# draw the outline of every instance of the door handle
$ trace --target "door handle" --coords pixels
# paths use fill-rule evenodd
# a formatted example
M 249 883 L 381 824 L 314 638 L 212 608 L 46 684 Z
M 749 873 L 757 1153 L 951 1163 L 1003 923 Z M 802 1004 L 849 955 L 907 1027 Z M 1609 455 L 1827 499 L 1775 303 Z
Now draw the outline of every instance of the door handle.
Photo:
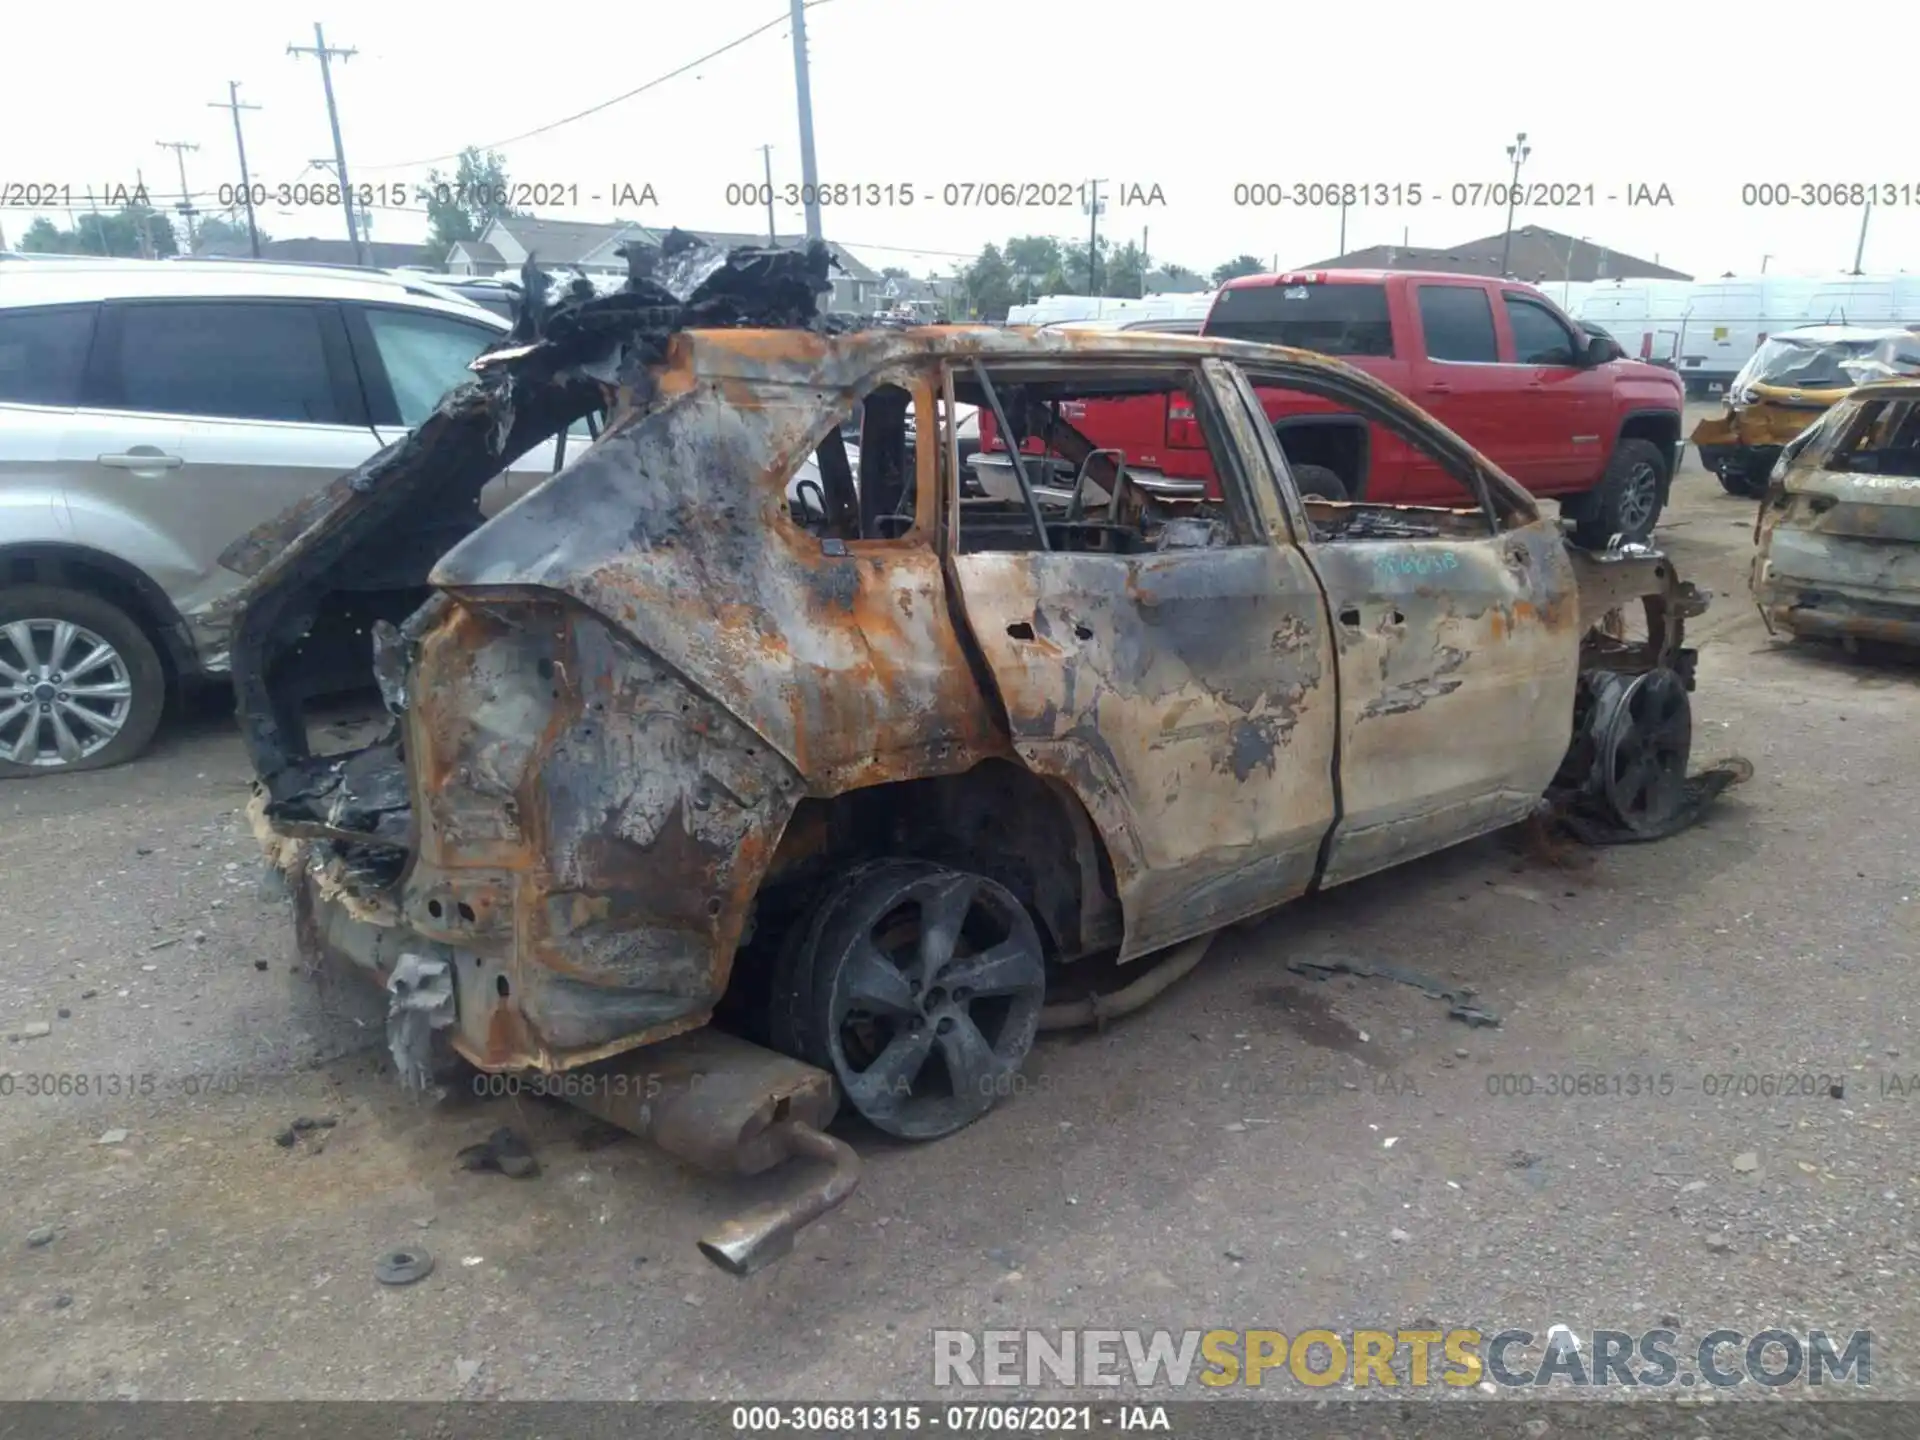
M 98 455 L 97 460 L 100 465 L 110 468 L 130 470 L 155 470 L 180 468 L 184 463 L 183 457 L 163 453 L 156 449 L 144 449 L 136 448 L 125 452 Z
M 1452 386 L 1443 382 L 1433 382 L 1424 387 L 1426 393 L 1437 394 L 1452 394 Z

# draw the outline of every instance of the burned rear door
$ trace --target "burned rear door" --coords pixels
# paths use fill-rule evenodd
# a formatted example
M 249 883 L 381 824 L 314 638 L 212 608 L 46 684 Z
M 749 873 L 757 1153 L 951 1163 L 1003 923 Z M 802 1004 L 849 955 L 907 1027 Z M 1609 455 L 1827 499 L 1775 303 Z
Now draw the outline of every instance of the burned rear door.
M 1416 413 L 1357 391 L 1345 398 L 1400 432 L 1432 473 L 1451 475 L 1459 498 L 1454 506 L 1302 503 L 1288 475 L 1283 495 L 1325 589 L 1340 672 L 1339 817 L 1321 883 L 1341 883 L 1512 822 L 1528 814 L 1553 776 L 1568 744 L 1578 666 L 1579 608 L 1575 577 L 1557 528 L 1519 487 L 1492 487 L 1469 450 Z M 1261 392 L 1288 387 L 1322 394 L 1326 384 L 1295 370 L 1266 371 L 1249 364 L 1244 378 Z
M 1285 538 L 1284 517 L 1250 480 L 1261 462 L 1249 417 L 1223 405 L 1213 369 L 1183 362 L 1160 364 L 1150 378 L 1193 404 L 1222 482 L 1226 500 L 1152 498 L 1138 524 L 1069 520 L 1058 501 L 1044 511 L 1045 549 L 1022 501 L 952 498 L 952 567 L 966 620 L 1005 706 L 1018 752 L 1035 772 L 1058 779 L 1076 791 L 1106 840 L 1125 917 L 1124 958 L 1137 956 L 1291 898 L 1308 887 L 1333 813 L 1332 768 L 1335 710 L 1330 641 L 1319 590 L 1303 554 Z M 1011 397 L 1097 395 L 1144 380 L 1139 366 L 1121 374 L 1074 356 L 1036 365 L 986 367 L 996 392 Z M 1099 477 L 1104 509 L 1120 515 L 1145 492 L 1107 472 Z M 974 372 L 962 367 L 950 381 L 968 404 L 986 399 Z

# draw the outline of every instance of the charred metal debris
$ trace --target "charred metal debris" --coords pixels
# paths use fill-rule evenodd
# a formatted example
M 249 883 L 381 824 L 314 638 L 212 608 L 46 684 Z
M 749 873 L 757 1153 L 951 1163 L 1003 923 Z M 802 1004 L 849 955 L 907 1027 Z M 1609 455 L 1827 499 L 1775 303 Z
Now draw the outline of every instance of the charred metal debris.
M 475 379 L 450 392 L 418 428 L 286 515 L 272 530 L 253 532 L 223 554 L 222 564 L 254 579 L 229 609 L 233 675 L 247 748 L 266 793 L 265 817 L 285 836 L 331 843 L 338 865 L 396 874 L 404 861 L 408 803 L 398 724 L 380 744 L 346 757 L 312 757 L 300 713 L 305 692 L 299 667 L 285 662 L 318 619 L 323 601 L 340 594 L 380 597 L 402 626 L 385 617 L 373 624 L 376 674 L 389 709 L 398 715 L 405 705 L 403 655 L 436 613 L 425 583 L 435 561 L 480 524 L 480 490 L 516 459 L 577 423 L 622 408 L 643 409 L 654 399 L 650 368 L 663 362 L 672 336 L 687 329 L 747 328 L 839 329 L 818 314 L 819 297 L 831 291 L 829 250 L 819 241 L 797 250 L 744 247 L 722 252 L 676 229 L 658 246 L 625 246 L 629 275 L 620 292 L 598 296 L 582 277 L 554 296 L 555 284 L 530 256 L 522 272 L 524 299 L 511 335 L 474 361 Z

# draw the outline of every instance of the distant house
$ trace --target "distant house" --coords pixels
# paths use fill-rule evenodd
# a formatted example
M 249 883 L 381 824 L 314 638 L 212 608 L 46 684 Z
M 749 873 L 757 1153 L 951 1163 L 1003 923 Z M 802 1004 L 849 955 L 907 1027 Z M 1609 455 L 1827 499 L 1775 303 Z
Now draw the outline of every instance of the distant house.
M 425 245 L 361 240 L 361 253 L 364 258 L 357 260 L 352 242 L 345 239 L 295 238 L 262 241 L 259 258 L 265 260 L 347 266 L 359 264 L 390 269 L 434 264 L 435 258 Z M 195 254 L 228 257 L 251 258 L 249 241 L 243 239 L 216 242 L 196 248 Z
M 579 269 L 589 274 L 626 275 L 627 263 L 617 252 L 630 241 L 657 247 L 669 231 L 631 222 L 600 223 L 511 217 L 490 221 L 476 241 L 457 242 L 446 256 L 446 268 L 456 274 L 491 275 L 516 272 L 531 253 L 542 267 Z M 886 281 L 839 245 L 827 242 L 841 269 L 830 272 L 835 292 L 822 303 L 824 309 L 868 313 L 880 304 Z M 764 234 L 689 230 L 706 243 L 729 248 L 767 243 Z M 778 245 L 798 247 L 805 236 L 777 236 Z
M 1528 225 L 1514 229 L 1506 269 L 1508 276 L 1533 283 L 1553 283 L 1632 278 L 1691 280 L 1688 274 L 1540 226 Z M 1374 246 L 1293 268 L 1304 269 L 1387 269 L 1499 276 L 1506 232 L 1498 233 L 1451 247 Z

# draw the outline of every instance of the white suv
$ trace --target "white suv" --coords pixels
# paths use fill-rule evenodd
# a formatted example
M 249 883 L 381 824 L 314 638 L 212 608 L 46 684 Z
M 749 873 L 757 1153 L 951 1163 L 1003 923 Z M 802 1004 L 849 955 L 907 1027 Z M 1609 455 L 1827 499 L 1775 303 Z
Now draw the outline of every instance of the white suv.
M 419 278 L 251 262 L 193 265 L 138 260 L 0 261 L 0 778 L 100 768 L 129 760 L 148 745 L 179 682 L 226 669 L 223 641 L 203 620 L 207 609 L 241 582 L 216 559 L 229 544 L 418 425 L 508 322 Z M 546 455 L 528 457 L 489 488 L 482 510 L 491 513 L 550 473 Z

